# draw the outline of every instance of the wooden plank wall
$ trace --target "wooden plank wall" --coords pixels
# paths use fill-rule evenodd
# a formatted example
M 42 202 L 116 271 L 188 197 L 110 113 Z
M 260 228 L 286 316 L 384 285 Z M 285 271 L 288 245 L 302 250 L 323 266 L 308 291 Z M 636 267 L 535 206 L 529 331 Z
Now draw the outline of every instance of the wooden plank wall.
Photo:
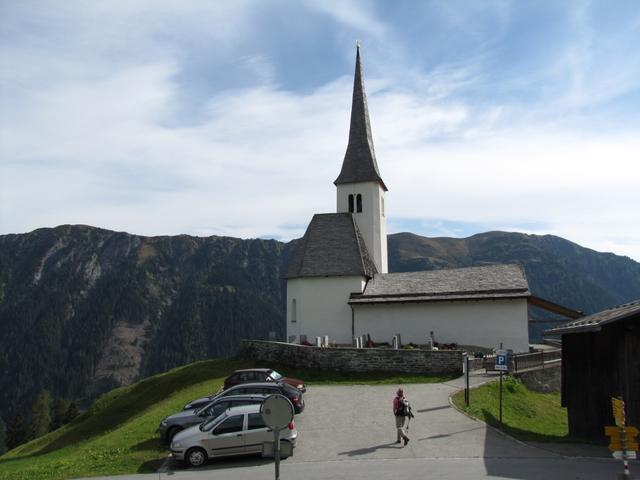
M 599 332 L 563 335 L 562 394 L 562 404 L 568 408 L 569 430 L 571 436 L 604 441 L 604 426 L 614 424 L 611 408 L 611 397 L 622 395 L 627 405 L 628 423 L 640 427 L 640 315 L 634 319 L 619 321 L 606 326 Z

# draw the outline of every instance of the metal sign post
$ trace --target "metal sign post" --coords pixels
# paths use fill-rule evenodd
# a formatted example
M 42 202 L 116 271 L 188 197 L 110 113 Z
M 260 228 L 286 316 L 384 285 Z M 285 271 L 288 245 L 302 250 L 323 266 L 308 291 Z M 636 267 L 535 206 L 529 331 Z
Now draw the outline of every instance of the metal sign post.
M 279 439 L 280 435 L 280 428 L 273 428 L 274 436 L 274 449 L 275 471 L 275 480 L 279 480 L 280 478 L 279 466 L 280 462 L 280 443 Z
M 501 425 L 503 422 L 503 373 L 504 372 L 500 371 L 500 393 L 499 398 L 500 396 L 499 403 L 499 421 Z
M 260 413 L 266 425 L 272 429 L 274 433 L 274 443 L 275 471 L 275 479 L 279 480 L 280 476 L 279 466 L 280 462 L 280 431 L 287 427 L 293 419 L 294 415 L 294 409 L 292 403 L 284 396 L 278 394 L 268 396 L 260 408 Z
M 463 358 L 463 371 L 465 378 L 465 385 L 464 396 L 465 406 L 468 407 L 469 405 L 469 394 L 470 396 L 469 387 L 469 359 L 468 354 L 465 354 Z
M 500 343 L 500 349 L 496 351 L 495 364 L 494 369 L 500 372 L 500 381 L 499 404 L 499 420 L 502 425 L 503 418 L 502 420 L 503 405 L 503 372 L 508 370 L 508 352 L 502 349 L 504 344 Z

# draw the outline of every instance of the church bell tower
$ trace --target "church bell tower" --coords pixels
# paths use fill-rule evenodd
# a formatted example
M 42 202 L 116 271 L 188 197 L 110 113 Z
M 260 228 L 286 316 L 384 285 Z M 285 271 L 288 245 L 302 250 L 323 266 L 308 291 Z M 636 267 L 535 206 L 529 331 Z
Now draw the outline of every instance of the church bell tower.
M 357 43 L 356 62 L 350 127 L 348 144 L 341 171 L 334 183 L 337 188 L 337 213 L 352 213 L 369 253 L 373 259 L 379 273 L 388 273 L 386 216 L 385 209 L 385 193 L 388 189 L 381 178 L 376 160 L 372 137 L 360 57 L 360 45 Z

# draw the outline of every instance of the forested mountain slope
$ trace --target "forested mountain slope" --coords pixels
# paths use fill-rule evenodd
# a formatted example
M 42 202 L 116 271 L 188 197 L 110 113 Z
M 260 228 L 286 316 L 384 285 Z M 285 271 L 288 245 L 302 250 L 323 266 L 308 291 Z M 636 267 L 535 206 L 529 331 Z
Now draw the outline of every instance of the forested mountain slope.
M 295 244 L 268 240 L 247 240 L 225 237 L 146 237 L 85 226 L 63 226 L 51 229 L 41 229 L 25 234 L 0 235 L 0 408 L 0 415 L 10 427 L 17 411 L 28 414 L 38 394 L 47 389 L 54 398 L 74 399 L 82 405 L 101 392 L 195 360 L 235 355 L 240 338 L 268 338 L 273 331 L 278 339 L 285 339 L 285 284 L 283 277 Z M 523 264 L 533 294 L 590 313 L 640 297 L 640 264 L 628 258 L 586 249 L 559 237 L 490 232 L 463 239 L 423 237 L 407 233 L 388 236 L 390 271 L 407 271 L 501 263 Z M 545 326 L 536 323 L 535 337 Z
M 281 277 L 290 246 L 273 240 L 245 240 L 223 237 L 196 238 L 184 235 L 171 237 L 145 237 L 84 226 L 62 226 L 52 229 L 40 229 L 27 234 L 0 236 L 0 369 L 0 413 L 9 425 L 17 410 L 27 411 L 40 391 L 46 389 L 54 396 L 83 401 L 119 385 L 127 385 L 140 378 L 200 359 L 232 355 L 241 338 L 268 338 L 270 331 L 283 338 L 284 283 Z
M 479 234 L 466 238 L 428 238 L 408 233 L 393 234 L 388 237 L 389 253 L 389 270 L 399 272 L 461 267 L 500 263 L 517 263 L 523 265 L 532 292 L 536 295 L 586 313 L 593 313 L 640 297 L 640 264 L 627 257 L 591 250 L 559 237 L 550 235 L 543 236 L 495 231 Z

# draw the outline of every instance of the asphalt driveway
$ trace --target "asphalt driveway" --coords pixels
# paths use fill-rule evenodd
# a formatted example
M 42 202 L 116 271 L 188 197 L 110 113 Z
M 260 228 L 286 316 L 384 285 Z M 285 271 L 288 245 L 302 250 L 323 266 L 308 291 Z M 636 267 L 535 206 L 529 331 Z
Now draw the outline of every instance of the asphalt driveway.
M 438 479 L 454 478 L 543 480 L 592 479 L 615 478 L 621 466 L 611 460 L 605 448 L 574 445 L 524 444 L 460 413 L 449 405 L 449 396 L 462 387 L 462 378 L 445 383 L 410 385 L 403 386 L 405 394 L 412 405 L 415 416 L 409 426 L 410 443 L 405 447 L 395 444 L 396 436 L 392 401 L 398 386 L 312 386 L 305 395 L 306 407 L 304 413 L 295 417 L 300 437 L 293 457 L 283 460 L 281 466 L 282 478 L 327 479 L 396 479 L 399 474 L 404 477 Z M 224 459 L 210 462 L 201 469 L 188 469 L 182 464 L 168 462 L 158 474 L 125 476 L 120 479 L 143 480 L 154 478 L 170 478 L 184 480 L 214 478 L 233 480 L 273 478 L 273 460 L 252 457 Z M 477 372 L 470 380 L 473 386 L 491 378 Z
M 296 418 L 300 441 L 295 453 L 295 462 L 338 460 L 343 459 L 448 458 L 509 457 L 524 458 L 557 457 L 554 453 L 517 442 L 493 429 L 458 412 L 449 403 L 449 396 L 462 386 L 461 379 L 437 384 L 418 384 L 403 386 L 405 395 L 412 405 L 415 418 L 410 421 L 408 434 L 411 440 L 406 447 L 394 443 L 396 439 L 395 421 L 392 411 L 392 401 L 398 386 L 321 386 L 312 388 L 306 398 L 307 405 L 305 413 Z M 477 384 L 487 380 L 485 375 L 475 375 L 472 382 Z

